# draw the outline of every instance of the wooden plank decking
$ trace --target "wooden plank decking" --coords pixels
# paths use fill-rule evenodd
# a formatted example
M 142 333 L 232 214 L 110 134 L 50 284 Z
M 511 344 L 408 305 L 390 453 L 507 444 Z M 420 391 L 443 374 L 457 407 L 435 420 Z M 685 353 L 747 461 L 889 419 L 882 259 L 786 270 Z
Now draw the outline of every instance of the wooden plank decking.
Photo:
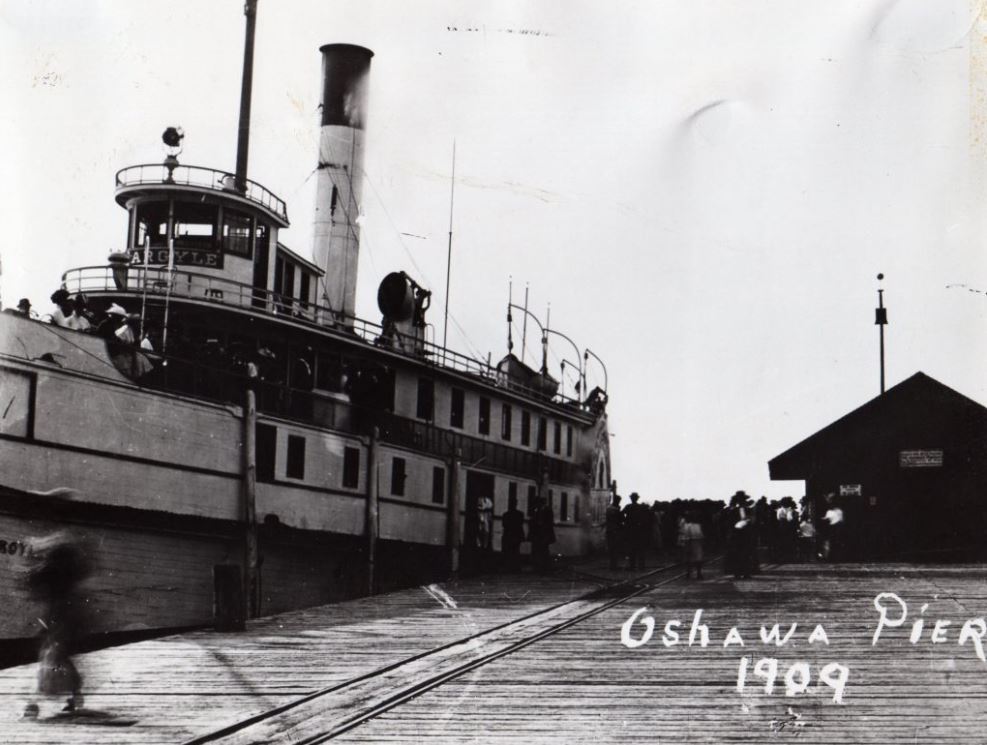
M 792 565 L 772 569 L 749 581 L 714 576 L 703 582 L 666 584 L 442 685 L 339 736 L 343 742 L 695 742 L 699 743 L 796 741 L 812 743 L 987 742 L 987 665 L 978 658 L 974 644 L 957 644 L 964 621 L 987 615 L 987 567 L 981 566 Z M 244 635 L 197 633 L 98 652 L 79 658 L 87 679 L 87 707 L 114 713 L 115 719 L 28 722 L 18 720 L 24 695 L 32 688 L 33 665 L 0 672 L 0 719 L 11 743 L 179 743 L 333 685 L 578 596 L 598 585 L 589 578 L 523 576 L 464 581 L 439 588 L 413 590 L 290 614 L 254 623 Z M 887 628 L 876 645 L 871 645 L 878 614 L 872 602 L 881 593 L 894 592 L 907 603 L 909 618 L 900 628 Z M 698 608 L 711 636 L 709 647 L 662 644 L 664 623 L 677 618 L 684 641 Z M 634 650 L 620 643 L 621 626 L 641 606 L 657 625 L 652 639 Z M 328 728 L 341 703 L 325 696 L 298 712 L 308 734 Z M 820 668 L 831 661 L 845 665 L 849 672 L 843 704 L 833 702 L 833 688 L 817 683 Z M 804 694 L 785 696 L 784 673 L 795 662 L 809 663 L 813 682 Z M 397 685 L 393 678 L 364 681 L 358 695 L 341 704 L 353 711 Z M 770 695 L 752 668 L 762 656 L 779 660 L 778 682 Z M 783 634 L 799 623 L 790 641 L 781 647 L 760 641 L 759 628 L 779 623 Z M 260 741 L 243 731 L 225 742 L 288 742 L 289 733 L 268 725 Z M 926 602 L 924 634 L 916 644 L 909 643 L 910 626 Z M 751 658 L 744 692 L 737 692 L 738 664 L 743 656 Z M 746 646 L 722 647 L 731 626 L 736 626 Z M 829 644 L 807 642 L 817 623 L 825 629 Z M 936 618 L 952 622 L 940 631 L 946 642 L 930 641 Z M 436 668 L 427 657 L 416 674 L 426 675 Z M 640 638 L 644 625 L 634 624 L 632 638 Z M 888 600 L 889 613 L 896 618 L 899 606 Z

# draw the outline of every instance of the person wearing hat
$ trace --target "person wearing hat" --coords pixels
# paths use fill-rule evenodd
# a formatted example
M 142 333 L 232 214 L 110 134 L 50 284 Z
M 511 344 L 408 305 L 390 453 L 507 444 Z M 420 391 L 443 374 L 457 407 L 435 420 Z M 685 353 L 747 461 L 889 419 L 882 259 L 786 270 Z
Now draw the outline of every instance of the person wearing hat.
M 634 491 L 630 496 L 630 504 L 625 507 L 623 511 L 629 562 L 628 569 L 645 569 L 645 558 L 651 538 L 652 529 L 653 513 L 647 505 L 639 503 L 640 496 Z
M 15 308 L 7 308 L 3 310 L 6 313 L 23 316 L 23 317 L 28 318 L 37 317 L 32 315 L 30 299 L 25 298 L 21 298 Z
M 97 327 L 97 335 L 109 342 L 115 342 L 119 341 L 116 333 L 126 322 L 127 313 L 122 307 L 114 302 L 105 312 L 104 318 Z
M 744 491 L 739 490 L 730 498 L 729 509 L 731 524 L 729 531 L 726 555 L 724 559 L 724 571 L 738 578 L 748 578 L 758 570 L 756 533 L 753 519 L 752 500 Z

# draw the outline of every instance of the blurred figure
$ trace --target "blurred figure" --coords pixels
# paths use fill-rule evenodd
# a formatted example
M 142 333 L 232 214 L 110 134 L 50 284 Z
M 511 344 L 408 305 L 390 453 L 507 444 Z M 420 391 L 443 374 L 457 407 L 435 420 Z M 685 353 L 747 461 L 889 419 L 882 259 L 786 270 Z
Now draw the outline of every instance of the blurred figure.
M 809 515 L 805 515 L 799 527 L 799 559 L 802 561 L 814 561 L 816 557 L 816 529 Z
M 520 570 L 520 546 L 524 541 L 524 515 L 517 507 L 517 496 L 510 496 L 508 502 L 508 509 L 502 516 L 502 531 L 501 550 L 504 566 L 507 571 L 515 572 Z
M 702 528 L 694 511 L 690 511 L 686 514 L 682 529 L 684 559 L 686 567 L 686 579 L 690 578 L 692 569 L 694 566 L 697 579 L 703 579 L 702 566 L 704 555 L 703 549 L 704 537 Z
M 61 531 L 31 542 L 32 562 L 26 576 L 27 589 L 43 606 L 41 622 L 43 626 L 39 655 L 37 693 L 42 696 L 68 695 L 63 711 L 72 712 L 82 707 L 82 678 L 71 658 L 76 641 L 85 635 L 84 600 L 77 591 L 78 585 L 90 573 L 89 563 L 84 545 L 67 532 Z M 40 712 L 37 702 L 33 700 L 25 707 L 24 718 L 36 718 Z
M 838 561 L 842 559 L 843 539 L 845 524 L 843 510 L 835 503 L 835 494 L 831 493 L 826 496 L 827 509 L 823 518 L 823 546 L 822 555 L 825 561 Z
M 611 503 L 607 506 L 605 516 L 605 527 L 610 569 L 618 569 L 620 561 L 624 554 L 624 516 L 621 511 L 620 505 L 621 497 L 614 493 Z

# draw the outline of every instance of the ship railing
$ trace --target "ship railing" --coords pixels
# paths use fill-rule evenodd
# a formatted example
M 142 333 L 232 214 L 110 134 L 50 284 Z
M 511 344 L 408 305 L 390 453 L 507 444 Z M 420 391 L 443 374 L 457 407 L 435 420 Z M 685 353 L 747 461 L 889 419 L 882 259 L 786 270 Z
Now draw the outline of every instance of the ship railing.
M 260 184 L 250 180 L 245 180 L 245 191 L 240 191 L 235 186 L 235 174 L 206 167 L 183 165 L 169 166 L 164 164 L 139 164 L 122 169 L 116 173 L 116 184 L 117 188 L 154 184 L 198 187 L 240 196 L 263 207 L 288 223 L 286 203 Z
M 416 340 L 398 334 L 386 336 L 382 325 L 354 316 L 345 315 L 330 308 L 236 281 L 198 272 L 132 263 L 113 266 L 91 266 L 72 269 L 62 275 L 62 285 L 71 293 L 99 294 L 125 292 L 144 299 L 157 307 L 167 298 L 195 300 L 264 313 L 296 323 L 354 335 L 373 345 L 419 359 L 425 363 L 478 377 L 493 385 L 527 397 L 558 405 L 574 411 L 588 411 L 584 402 L 558 393 L 551 396 L 511 379 L 496 368 L 484 362 L 428 341 Z

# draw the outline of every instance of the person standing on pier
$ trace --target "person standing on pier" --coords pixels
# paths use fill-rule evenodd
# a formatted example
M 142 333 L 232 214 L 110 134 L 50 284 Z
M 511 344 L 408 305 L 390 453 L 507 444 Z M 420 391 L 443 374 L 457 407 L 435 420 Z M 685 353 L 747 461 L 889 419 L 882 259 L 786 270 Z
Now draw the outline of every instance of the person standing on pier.
M 686 579 L 690 578 L 692 570 L 695 567 L 696 579 L 703 579 L 702 566 L 704 555 L 703 548 L 704 536 L 702 528 L 695 512 L 690 510 L 686 515 L 683 530 L 683 546 L 686 571 Z
M 629 558 L 628 569 L 645 568 L 645 558 L 651 537 L 653 514 L 647 505 L 639 504 L 639 495 L 635 492 L 630 495 L 631 503 L 624 508 L 624 522 L 626 527 L 627 547 Z
M 524 515 L 517 507 L 517 496 L 510 496 L 508 502 L 508 509 L 502 516 L 502 531 L 501 550 L 504 567 L 507 571 L 516 572 L 520 570 L 520 544 L 525 541 L 524 532 Z
M 619 564 L 624 552 L 624 517 L 620 507 L 621 497 L 615 493 L 612 498 L 611 503 L 607 506 L 605 516 L 605 525 L 606 539 L 609 557 L 609 569 L 614 570 L 619 569 Z
M 554 529 L 554 514 L 552 508 L 543 498 L 539 497 L 536 501 L 531 520 L 530 533 L 530 539 L 532 546 L 532 560 L 536 571 L 547 571 L 550 564 L 549 546 L 556 541 Z

